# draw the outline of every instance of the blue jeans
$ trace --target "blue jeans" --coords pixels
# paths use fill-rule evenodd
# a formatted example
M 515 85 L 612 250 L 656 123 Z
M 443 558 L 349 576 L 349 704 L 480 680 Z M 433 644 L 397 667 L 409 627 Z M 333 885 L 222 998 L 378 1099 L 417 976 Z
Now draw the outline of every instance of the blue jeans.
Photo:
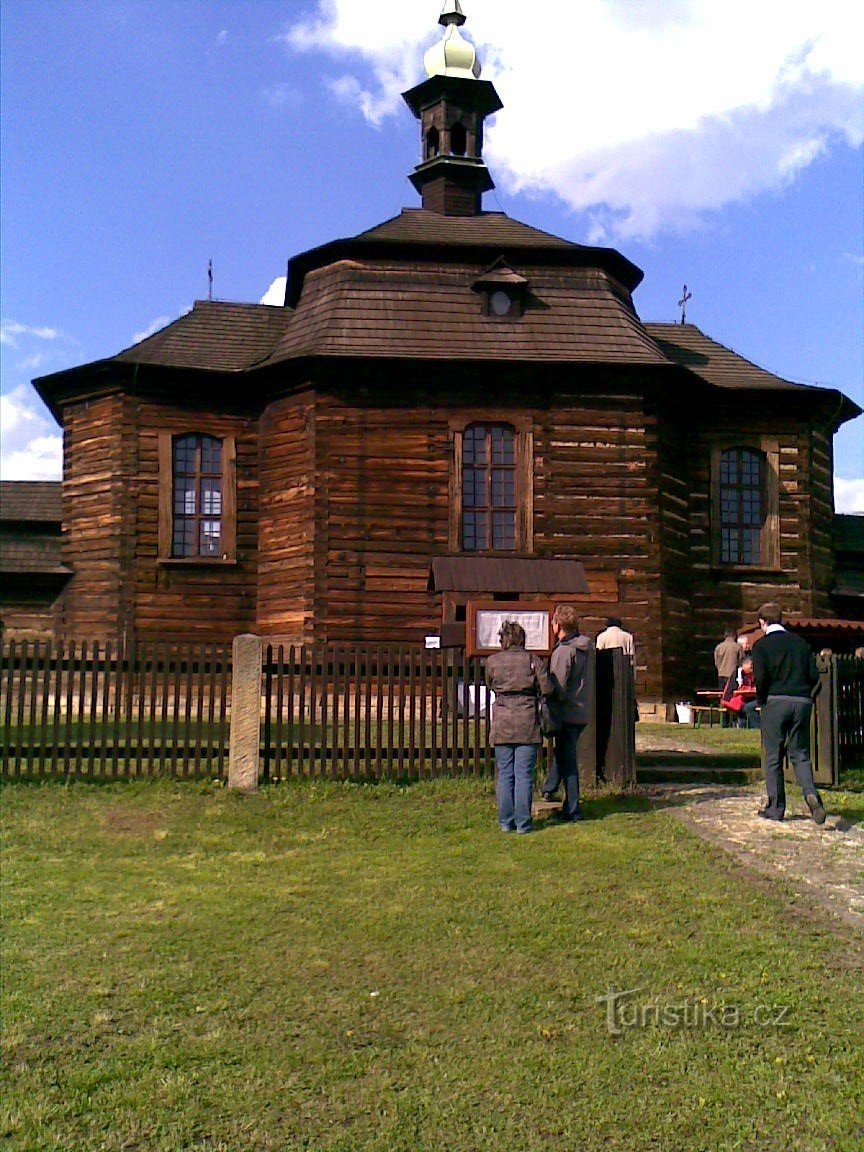
M 582 724 L 563 724 L 554 740 L 555 756 L 543 788 L 543 793 L 555 793 L 563 780 L 565 791 L 565 798 L 561 815 L 570 818 L 580 813 L 580 796 L 577 747 L 579 738 L 586 725 Z
M 500 828 L 507 831 L 528 832 L 532 827 L 531 818 L 534 772 L 538 751 L 538 745 L 500 744 L 494 748 L 498 773 L 497 784 L 498 819 Z

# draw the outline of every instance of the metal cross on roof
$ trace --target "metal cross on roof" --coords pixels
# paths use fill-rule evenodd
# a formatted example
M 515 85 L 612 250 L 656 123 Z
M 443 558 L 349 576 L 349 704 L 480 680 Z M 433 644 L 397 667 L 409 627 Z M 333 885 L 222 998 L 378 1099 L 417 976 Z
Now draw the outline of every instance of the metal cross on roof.
M 681 309 L 681 320 L 680 322 L 683 326 L 686 322 L 686 304 L 692 297 L 692 293 L 688 292 L 687 285 L 684 283 L 683 288 L 682 298 L 678 301 L 678 305 Z

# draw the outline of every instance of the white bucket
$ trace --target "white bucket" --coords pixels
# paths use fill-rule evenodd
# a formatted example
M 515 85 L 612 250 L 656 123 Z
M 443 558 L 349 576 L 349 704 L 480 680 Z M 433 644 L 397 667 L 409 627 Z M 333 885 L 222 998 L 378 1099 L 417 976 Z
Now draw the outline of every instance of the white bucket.
M 678 723 L 683 724 L 688 724 L 692 723 L 693 714 L 692 707 L 689 703 L 680 702 L 675 704 L 675 707 Z

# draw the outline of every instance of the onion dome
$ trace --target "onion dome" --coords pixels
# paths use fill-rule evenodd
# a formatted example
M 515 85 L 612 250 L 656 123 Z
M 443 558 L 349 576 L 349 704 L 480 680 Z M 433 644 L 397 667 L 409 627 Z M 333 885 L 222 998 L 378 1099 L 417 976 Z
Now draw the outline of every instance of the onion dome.
M 427 51 L 424 58 L 424 65 L 428 76 L 446 76 L 477 80 L 481 73 L 481 65 L 474 46 L 461 35 L 459 28 L 465 23 L 466 19 L 458 0 L 447 0 L 438 21 L 445 29 L 443 39 Z

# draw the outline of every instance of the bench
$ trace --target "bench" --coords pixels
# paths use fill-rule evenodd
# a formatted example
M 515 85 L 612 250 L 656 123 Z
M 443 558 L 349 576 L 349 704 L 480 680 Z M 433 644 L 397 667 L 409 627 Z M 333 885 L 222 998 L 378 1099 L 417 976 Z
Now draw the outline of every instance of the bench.
M 697 728 L 701 726 L 703 720 L 707 718 L 709 727 L 713 727 L 714 723 L 716 717 L 718 723 L 722 724 L 723 710 L 719 705 L 711 704 L 705 705 L 691 705 L 691 722 L 693 727 Z

